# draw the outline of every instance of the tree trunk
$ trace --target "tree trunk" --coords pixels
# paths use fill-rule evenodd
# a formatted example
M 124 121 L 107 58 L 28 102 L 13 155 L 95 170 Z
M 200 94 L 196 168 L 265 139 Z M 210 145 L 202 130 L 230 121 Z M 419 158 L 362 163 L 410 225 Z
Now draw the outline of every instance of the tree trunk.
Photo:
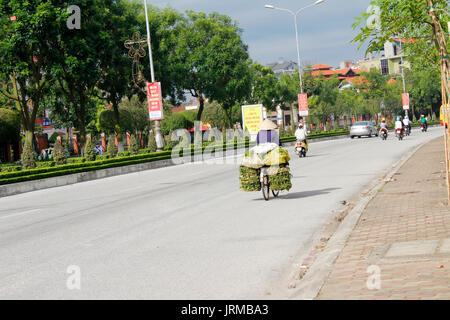
M 201 118 L 204 107 L 204 98 L 201 92 L 199 92 L 198 97 L 199 105 L 199 109 L 198 111 L 196 120 L 199 121 L 201 121 Z
M 121 141 L 122 139 L 122 130 L 120 126 L 119 106 L 119 105 L 116 101 L 112 103 L 113 107 L 114 120 L 115 124 L 115 131 L 119 140 Z

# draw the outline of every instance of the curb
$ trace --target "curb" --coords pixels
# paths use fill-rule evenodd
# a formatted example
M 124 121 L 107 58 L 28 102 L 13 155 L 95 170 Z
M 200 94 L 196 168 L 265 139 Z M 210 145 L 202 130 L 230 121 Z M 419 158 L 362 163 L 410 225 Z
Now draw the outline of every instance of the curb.
M 377 194 L 377 190 L 383 187 L 386 183 L 390 181 L 395 174 L 423 145 L 419 145 L 398 160 L 386 174 L 372 182 L 370 186 L 362 193 L 362 197 L 356 205 L 348 214 L 344 219 L 336 231 L 330 239 L 325 250 L 320 253 L 315 260 L 302 279 L 297 284 L 293 293 L 289 295 L 289 299 L 300 300 L 312 300 L 316 298 L 333 268 L 334 263 L 343 249 L 350 235 L 356 226 L 362 213 L 368 204 Z M 441 136 L 435 139 L 442 139 Z

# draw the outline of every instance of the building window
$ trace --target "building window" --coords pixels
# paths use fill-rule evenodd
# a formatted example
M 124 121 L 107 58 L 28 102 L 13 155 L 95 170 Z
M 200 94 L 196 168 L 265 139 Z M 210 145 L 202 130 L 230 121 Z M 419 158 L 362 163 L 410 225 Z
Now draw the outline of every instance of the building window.
M 388 75 L 389 73 L 389 67 L 388 60 L 386 59 L 382 60 L 381 61 L 381 69 L 382 75 Z

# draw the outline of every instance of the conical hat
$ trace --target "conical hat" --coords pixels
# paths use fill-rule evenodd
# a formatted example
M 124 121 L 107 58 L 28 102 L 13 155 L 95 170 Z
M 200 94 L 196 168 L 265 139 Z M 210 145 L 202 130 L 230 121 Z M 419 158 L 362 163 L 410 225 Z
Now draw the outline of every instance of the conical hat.
M 261 130 L 276 130 L 278 127 L 273 121 L 266 119 L 261 124 L 259 128 Z

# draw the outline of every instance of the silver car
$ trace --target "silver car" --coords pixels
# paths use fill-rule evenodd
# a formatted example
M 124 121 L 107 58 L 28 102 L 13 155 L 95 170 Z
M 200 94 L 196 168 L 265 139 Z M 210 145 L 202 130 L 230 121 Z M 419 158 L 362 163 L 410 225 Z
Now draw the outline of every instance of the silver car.
M 355 137 L 361 138 L 361 136 L 366 136 L 370 137 L 373 135 L 378 136 L 378 130 L 376 126 L 373 122 L 367 121 L 361 121 L 353 124 L 350 130 L 350 137 L 353 139 Z

